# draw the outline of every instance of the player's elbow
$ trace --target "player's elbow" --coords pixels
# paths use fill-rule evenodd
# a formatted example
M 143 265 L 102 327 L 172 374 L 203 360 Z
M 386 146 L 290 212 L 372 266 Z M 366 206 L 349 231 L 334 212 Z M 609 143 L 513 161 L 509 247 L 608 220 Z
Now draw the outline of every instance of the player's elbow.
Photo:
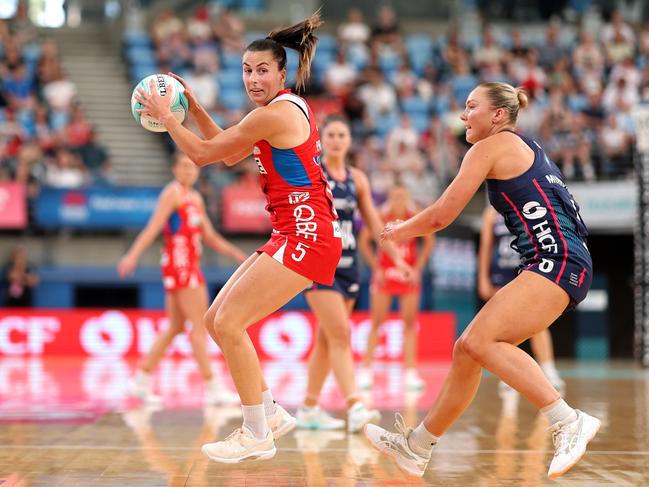
M 224 158 L 223 161 L 226 166 L 233 166 L 239 162 L 239 158 L 235 157 L 232 157 L 228 158 Z
M 193 153 L 190 157 L 194 162 L 194 163 L 200 167 L 210 164 L 216 160 L 214 155 L 205 142 L 201 142 L 193 151 Z
M 452 223 L 453 219 L 450 215 L 442 213 L 437 214 L 433 215 L 430 221 L 431 231 L 435 232 L 447 227 Z
M 213 158 L 208 156 L 210 155 L 205 152 L 206 151 L 197 151 L 197 154 L 192 159 L 197 166 L 202 167 L 211 163 Z

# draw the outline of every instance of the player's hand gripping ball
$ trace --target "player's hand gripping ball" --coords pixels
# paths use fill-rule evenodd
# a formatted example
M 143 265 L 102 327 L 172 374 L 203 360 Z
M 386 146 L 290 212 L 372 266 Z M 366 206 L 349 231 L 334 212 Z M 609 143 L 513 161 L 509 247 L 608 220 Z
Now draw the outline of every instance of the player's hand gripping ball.
M 146 129 L 153 132 L 166 132 L 167 130 L 162 123 L 148 114 L 137 112 L 145 107 L 136 99 L 138 89 L 143 89 L 147 94 L 151 94 L 151 81 L 160 96 L 170 96 L 171 100 L 169 106 L 172 114 L 181 124 L 184 120 L 188 109 L 188 100 L 184 93 L 184 88 L 180 82 L 170 76 L 163 74 L 153 74 L 145 78 L 138 83 L 133 91 L 131 99 L 132 116 Z

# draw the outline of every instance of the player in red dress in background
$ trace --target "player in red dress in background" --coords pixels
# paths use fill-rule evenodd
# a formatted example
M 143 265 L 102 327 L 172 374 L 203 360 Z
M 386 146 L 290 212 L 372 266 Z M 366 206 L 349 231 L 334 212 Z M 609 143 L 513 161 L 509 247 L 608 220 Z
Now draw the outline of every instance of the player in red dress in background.
M 374 354 L 379 338 L 379 328 L 386 321 L 393 297 L 398 297 L 399 308 L 404 327 L 404 339 L 405 385 L 408 390 L 421 390 L 424 385 L 416 370 L 417 340 L 416 319 L 420 304 L 422 270 L 426 264 L 434 245 L 434 236 L 429 234 L 422 237 L 421 251 L 417 251 L 417 237 L 395 243 L 403 259 L 413 270 L 412 275 L 406 277 L 394 263 L 392 258 L 379 246 L 377 255 L 371 243 L 371 237 L 365 228 L 361 234 L 359 247 L 368 265 L 373 270 L 370 291 L 370 308 L 372 324 L 368 337 L 367 347 L 358 381 L 360 389 L 370 389 L 373 382 L 373 374 L 371 368 Z M 396 220 L 405 220 L 414 215 L 417 211 L 408 191 L 404 186 L 397 184 L 391 190 L 381 217 L 386 223 Z
M 215 231 L 206 213 L 203 199 L 193 186 L 198 178 L 199 170 L 185 154 L 176 154 L 172 169 L 175 179 L 166 186 L 160 196 L 154 212 L 149 221 L 118 265 L 118 273 L 123 278 L 135 270 L 139 257 L 155 240 L 159 233 L 163 232 L 164 242 L 161 258 L 161 267 L 165 297 L 165 307 L 170 326 L 159 334 L 129 386 L 130 394 L 148 403 L 160 403 L 161 399 L 153 393 L 151 374 L 176 335 L 185 331 L 186 320 L 192 324 L 190 338 L 193 352 L 206 385 L 204 401 L 209 404 L 238 402 L 238 397 L 227 389 L 213 374 L 206 347 L 206 335 L 202 320 L 208 304 L 208 293 L 200 266 L 200 259 L 202 251 L 202 241 L 216 251 L 229 256 L 239 262 L 243 262 L 246 256 L 241 250 L 228 242 Z
M 270 459 L 276 454 L 275 440 L 295 427 L 296 420 L 276 403 L 264 379 L 255 349 L 246 331 L 248 327 L 277 310 L 314 282 L 331 285 L 343 248 L 332 196 L 320 164 L 321 145 L 314 115 L 306 102 L 286 88 L 286 46 L 299 52 L 297 87 L 302 87 L 308 77 L 317 42 L 313 32 L 321 23 L 319 15 L 315 14 L 304 21 L 287 28 L 274 30 L 266 38 L 253 41 L 246 49 L 242 57 L 243 80 L 249 98 L 257 106 L 237 124 L 223 131 L 192 96 L 188 94 L 189 112 L 194 116 L 204 140 L 182 126 L 173 116 L 169 108 L 170 97 L 161 97 L 151 85 L 150 94 L 140 89 L 136 98 L 144 106 L 140 112 L 151 116 L 164 124 L 175 143 L 200 166 L 220 161 L 232 166 L 252 153 L 258 166 L 273 228 L 271 239 L 240 266 L 217 296 L 204 319 L 205 326 L 224 354 L 242 403 L 243 425 L 224 440 L 204 445 L 202 450 L 212 460 L 224 463 L 234 463 L 249 459 Z

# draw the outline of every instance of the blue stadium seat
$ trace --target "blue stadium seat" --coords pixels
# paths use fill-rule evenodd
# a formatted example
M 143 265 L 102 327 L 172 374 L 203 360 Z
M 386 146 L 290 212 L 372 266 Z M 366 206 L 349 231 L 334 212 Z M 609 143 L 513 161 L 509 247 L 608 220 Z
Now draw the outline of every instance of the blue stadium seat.
M 395 54 L 384 54 L 378 57 L 378 65 L 380 69 L 384 75 L 386 79 L 391 79 L 399 68 L 401 64 L 401 59 L 398 54 L 394 53 Z
M 256 40 L 260 39 L 264 39 L 267 35 L 267 33 L 260 31 L 247 31 L 244 36 L 245 38 L 246 44 L 249 44 Z
M 34 43 L 26 45 L 23 49 L 23 58 L 25 62 L 30 63 L 37 63 L 40 57 L 41 51 L 40 45 Z
M 246 107 L 248 103 L 248 97 L 244 90 L 239 90 L 233 89 L 229 89 L 224 91 L 220 94 L 219 99 L 220 103 L 228 110 L 238 110 L 242 109 Z
M 451 83 L 453 92 L 456 99 L 463 105 L 469 94 L 473 89 L 479 82 L 479 80 L 475 75 L 467 74 L 469 75 L 458 76 L 454 76 L 449 79 L 450 84 Z
M 413 34 L 406 37 L 406 47 L 409 55 L 415 52 L 432 52 L 433 46 L 433 40 L 431 36 L 423 34 Z
M 242 64 L 241 55 L 237 53 L 224 52 L 221 56 L 221 65 L 223 70 L 235 70 L 235 69 L 240 71 L 242 68 Z
M 148 47 L 135 46 L 131 47 L 126 47 L 126 58 L 128 62 L 132 64 L 143 63 L 150 63 L 155 61 L 156 57 L 154 51 Z
M 296 50 L 291 49 L 287 49 L 287 80 L 288 84 L 292 83 L 296 78 L 297 74 L 297 70 L 299 62 L 299 56 Z
M 410 53 L 409 56 L 410 65 L 412 69 L 420 78 L 423 74 L 427 65 L 434 63 L 433 54 L 432 50 L 428 51 L 422 51 L 415 51 Z
M 366 51 L 361 48 L 352 45 L 348 48 L 346 53 L 346 57 L 349 62 L 355 66 L 358 71 L 362 71 L 368 65 L 369 61 L 369 57 Z
M 157 65 L 153 63 L 143 63 L 141 64 L 133 65 L 130 69 L 130 74 L 131 80 L 133 84 L 137 83 L 144 78 L 149 75 L 157 73 L 159 70 Z
M 394 128 L 399 125 L 399 118 L 396 113 L 390 113 L 385 115 L 377 117 L 375 121 L 375 132 L 379 137 L 383 138 Z
M 338 44 L 336 38 L 329 34 L 321 33 L 323 34 L 318 33 L 317 35 L 319 39 L 317 47 L 317 52 L 316 57 L 323 52 L 334 53 L 338 50 Z
M 217 78 L 218 83 L 221 91 L 232 90 L 243 90 L 244 87 L 241 70 L 225 70 L 218 73 Z
M 152 43 L 151 39 L 148 33 L 139 31 L 132 31 L 130 32 L 125 32 L 123 36 L 123 41 L 125 46 L 132 47 L 151 47 Z
M 335 52 L 327 51 L 321 52 L 318 50 L 313 60 L 312 64 L 314 71 L 319 72 L 324 72 L 328 67 L 335 59 Z
M 266 5 L 265 4 L 265 0 L 239 0 L 239 5 L 241 9 L 246 12 L 259 12 L 265 10 Z
M 411 113 L 410 116 L 412 125 L 415 129 L 420 134 L 424 132 L 429 128 L 430 124 L 431 117 L 427 114 L 421 113 Z
M 418 115 L 425 115 L 427 116 L 430 112 L 430 103 L 426 100 L 418 96 L 413 96 L 405 98 L 401 101 L 402 110 L 406 113 L 411 116 Z
M 69 113 L 65 111 L 60 111 L 52 110 L 49 115 L 49 123 L 52 129 L 56 131 L 62 130 L 69 121 L 70 117 Z

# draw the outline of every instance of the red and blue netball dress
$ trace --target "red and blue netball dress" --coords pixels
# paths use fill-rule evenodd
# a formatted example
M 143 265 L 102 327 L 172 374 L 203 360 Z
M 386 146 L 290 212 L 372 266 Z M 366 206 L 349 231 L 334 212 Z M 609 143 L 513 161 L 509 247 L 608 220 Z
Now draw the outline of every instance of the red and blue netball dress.
M 161 259 L 161 268 L 165 290 L 172 291 L 183 288 L 196 288 L 205 282 L 200 267 L 200 259 L 202 251 L 201 241 L 202 237 L 202 214 L 198 204 L 191 196 L 191 192 L 179 187 L 181 198 L 181 204 L 170 216 L 163 230 L 164 243 Z
M 264 252 L 283 265 L 297 273 L 315 282 L 328 285 L 332 284 L 336 268 L 341 256 L 341 235 L 331 192 L 320 163 L 321 145 L 314 115 L 304 100 L 287 90 L 282 90 L 270 103 L 289 101 L 301 109 L 310 124 L 310 135 L 304 143 L 290 149 L 280 149 L 273 147 L 265 140 L 256 142 L 252 153 L 261 175 L 261 185 L 267 199 L 266 209 L 270 214 L 273 230 L 270 240 L 256 251 Z
M 398 296 L 415 292 L 420 292 L 420 286 L 419 282 L 410 282 L 405 280 L 402 272 L 395 264 L 392 258 L 387 254 L 383 248 L 379 247 L 378 251 L 377 264 L 382 271 L 383 281 L 379 283 L 373 277 L 371 285 L 371 291 L 385 294 Z M 417 259 L 417 237 L 394 242 L 396 250 L 404 261 L 413 268 Z M 385 223 L 390 222 L 395 220 L 395 216 L 387 214 L 383 216 Z M 405 219 L 412 217 L 412 213 L 407 213 Z
M 530 168 L 520 176 L 506 180 L 487 179 L 487 184 L 490 202 L 504 217 L 506 226 L 515 238 L 512 245 L 522 258 L 519 269 L 534 272 L 554 282 L 567 292 L 571 298 L 571 306 L 575 306 L 584 299 L 590 287 L 592 279 L 592 260 L 586 244 L 588 233 L 577 206 L 563 181 L 561 172 L 536 142 L 513 131 L 509 131 L 522 139 L 534 151 L 534 161 Z

